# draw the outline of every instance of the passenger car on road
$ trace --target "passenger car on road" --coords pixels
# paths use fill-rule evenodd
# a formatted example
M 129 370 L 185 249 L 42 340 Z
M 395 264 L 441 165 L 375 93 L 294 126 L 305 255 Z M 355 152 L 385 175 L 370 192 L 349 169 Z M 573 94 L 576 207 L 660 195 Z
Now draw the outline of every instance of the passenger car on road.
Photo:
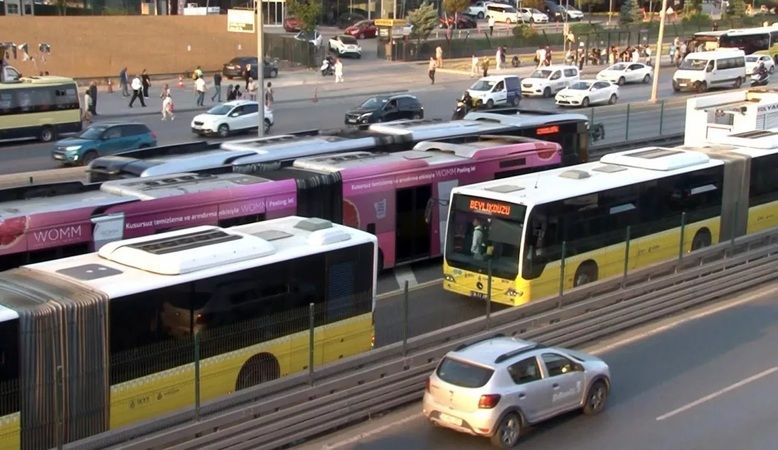
M 458 348 L 445 355 L 428 379 L 423 399 L 422 413 L 431 421 L 437 425 L 472 435 L 490 437 L 494 445 L 500 448 L 511 448 L 516 445 L 525 427 L 573 410 L 581 410 L 584 414 L 593 415 L 603 411 L 611 385 L 609 366 L 599 358 L 577 351 L 539 345 L 528 341 L 505 337 L 495 337 Z
M 251 64 L 251 76 L 254 80 L 258 78 L 258 58 L 255 56 L 245 56 L 241 57 L 236 57 L 223 65 L 222 74 L 226 79 L 239 78 L 243 78 L 243 71 L 247 64 Z M 274 78 L 278 76 L 278 60 L 266 60 L 263 65 L 263 78 Z
M 564 106 L 576 106 L 587 107 L 592 104 L 615 104 L 618 98 L 618 86 L 608 81 L 600 80 L 580 80 L 563 89 L 556 94 L 555 101 L 557 105 Z
M 548 23 L 549 19 L 548 15 L 534 8 L 519 8 L 519 14 L 522 21 L 533 23 Z
M 745 57 L 746 74 L 749 75 L 753 73 L 755 69 L 759 66 L 760 62 L 764 63 L 765 67 L 768 71 L 771 74 L 775 72 L 775 64 L 772 58 L 768 55 L 764 55 L 752 54 Z
M 345 114 L 345 124 L 350 125 L 356 125 L 390 121 L 402 119 L 422 119 L 424 116 L 424 108 L 415 96 L 408 94 L 400 94 L 396 95 L 381 95 L 368 98 L 357 107 L 350 110 Z
M 338 35 L 328 40 L 328 49 L 340 56 L 352 56 L 356 58 L 361 58 L 362 53 L 362 49 L 355 37 L 348 35 Z
M 653 75 L 653 70 L 651 66 L 641 63 L 622 62 L 614 64 L 598 73 L 596 77 L 599 80 L 603 80 L 622 85 L 626 83 L 638 82 L 649 83 Z
M 491 2 L 486 1 L 477 1 L 471 4 L 467 9 L 466 12 L 471 15 L 476 17 L 477 19 L 481 19 L 485 18 L 486 14 L 486 5 Z
M 149 129 L 145 124 L 122 122 L 99 122 L 90 126 L 77 135 L 57 141 L 52 152 L 52 158 L 66 165 L 86 165 L 99 156 L 111 155 L 125 151 L 156 146 L 157 144 L 156 134 Z
M 373 20 L 362 20 L 348 27 L 344 30 L 344 34 L 352 36 L 358 39 L 371 38 L 375 38 L 377 35 L 377 28 Z
M 576 66 L 566 65 L 552 65 L 539 68 L 532 73 L 529 77 L 522 79 L 521 86 L 522 94 L 526 96 L 535 96 L 540 95 L 544 97 L 549 97 L 562 89 L 579 80 L 580 76 L 579 70 Z
M 195 116 L 191 122 L 191 131 L 200 136 L 217 135 L 221 137 L 226 137 L 235 132 L 252 130 L 258 127 L 259 118 L 258 109 L 259 105 L 257 101 L 243 100 L 236 100 L 214 106 L 206 112 Z M 273 111 L 265 106 L 264 113 L 265 131 L 268 131 L 274 122 Z

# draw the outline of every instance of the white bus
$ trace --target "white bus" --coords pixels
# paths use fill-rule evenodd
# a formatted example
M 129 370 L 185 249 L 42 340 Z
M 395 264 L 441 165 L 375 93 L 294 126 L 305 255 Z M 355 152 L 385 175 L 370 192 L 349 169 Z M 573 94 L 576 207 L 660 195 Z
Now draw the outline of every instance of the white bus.
M 308 368 L 309 362 L 309 304 L 314 303 L 315 338 L 313 353 L 315 366 L 371 349 L 376 279 L 376 238 L 367 233 L 318 219 L 305 219 L 295 216 L 227 228 L 204 226 L 110 243 L 94 253 L 25 266 L 0 273 L 0 450 L 56 447 L 59 427 L 54 418 L 57 397 L 63 399 L 60 421 L 67 442 L 192 406 L 195 398 L 194 365 L 195 340 L 199 341 L 201 398 L 205 401 Z

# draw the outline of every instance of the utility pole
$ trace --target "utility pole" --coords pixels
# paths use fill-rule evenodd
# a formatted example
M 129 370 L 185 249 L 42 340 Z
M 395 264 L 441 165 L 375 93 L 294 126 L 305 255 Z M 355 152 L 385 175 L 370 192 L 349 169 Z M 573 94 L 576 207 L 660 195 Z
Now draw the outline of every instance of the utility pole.
M 257 78 L 258 87 L 257 91 L 258 111 L 258 117 L 259 121 L 258 130 L 258 136 L 263 138 L 264 134 L 265 108 L 264 83 L 264 63 L 263 36 L 262 6 L 262 0 L 255 0 L 255 27 L 257 42 L 257 53 L 258 57 Z
M 652 87 L 650 101 L 656 104 L 657 100 L 658 82 L 661 69 L 662 46 L 664 34 L 664 29 L 666 17 L 667 4 L 667 0 L 662 0 L 662 8 L 660 12 L 660 21 L 656 51 L 654 69 L 654 74 L 652 82 Z
M 613 0 L 610 0 L 609 5 L 608 19 L 607 24 L 609 25 L 611 24 L 611 20 L 613 8 Z

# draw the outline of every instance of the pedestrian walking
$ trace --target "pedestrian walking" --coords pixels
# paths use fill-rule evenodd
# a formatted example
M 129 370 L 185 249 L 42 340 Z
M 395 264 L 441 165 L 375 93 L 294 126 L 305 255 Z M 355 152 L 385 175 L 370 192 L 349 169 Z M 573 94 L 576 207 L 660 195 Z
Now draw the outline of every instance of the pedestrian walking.
M 502 62 L 502 54 L 501 56 L 502 49 L 499 45 L 496 52 L 496 70 L 501 70 Z
M 92 115 L 95 116 L 97 115 L 96 106 L 97 108 L 97 99 L 98 91 L 96 82 L 92 81 L 88 89 L 89 94 L 91 98 L 91 104 L 89 109 Z
M 443 67 L 443 50 L 441 46 L 437 46 L 435 52 L 435 58 L 437 65 L 438 69 Z
M 489 57 L 485 57 L 482 62 L 481 66 L 483 77 L 487 77 L 490 63 Z
M 93 100 L 90 94 L 90 90 L 88 88 L 84 94 L 84 100 L 82 114 L 82 121 L 88 125 L 92 123 L 93 117 L 91 110 L 93 105 Z
M 127 72 L 127 67 L 123 67 L 119 75 L 119 81 L 123 97 L 130 97 L 129 90 L 129 82 Z
M 552 63 L 552 52 L 550 48 L 550 46 L 546 46 L 545 51 L 545 64 L 546 66 L 550 66 Z
M 488 19 L 489 34 L 491 38 L 492 34 L 493 36 L 493 32 L 495 24 L 495 20 L 493 16 L 490 16 Z
M 160 99 L 161 99 L 164 101 L 165 98 L 171 94 L 170 88 L 168 83 L 165 83 L 161 91 L 160 95 Z
M 258 88 L 256 80 L 255 80 L 251 77 L 249 77 L 248 91 L 249 97 L 250 100 L 255 101 L 257 100 L 257 92 Z
M 174 113 L 174 103 L 171 95 L 168 93 L 164 98 L 162 102 L 162 111 L 161 109 L 162 117 L 162 122 L 169 118 L 172 122 L 175 118 Z
M 436 68 L 437 64 L 435 59 L 436 58 L 430 57 L 428 67 L 428 76 L 431 81 L 431 85 L 435 83 L 435 76 Z
M 142 107 L 146 107 L 143 95 L 143 85 L 141 79 L 136 74 L 131 83 L 131 87 L 133 91 L 131 99 L 129 103 L 129 107 L 132 108 L 135 100 L 139 99 Z
M 214 87 L 215 91 L 213 96 L 210 98 L 213 103 L 215 100 L 221 103 L 221 88 L 222 76 L 220 72 L 215 72 L 213 79 Z
M 579 46 L 577 53 L 577 56 L 579 71 L 582 71 L 586 59 L 584 43 L 580 41 Z
M 335 67 L 335 82 L 337 83 L 341 83 L 344 81 L 343 76 L 343 66 L 342 62 L 340 58 L 336 58 Z
M 241 93 L 239 84 L 235 84 L 231 92 L 232 98 L 232 100 L 237 100 L 241 99 L 243 94 Z M 229 97 L 228 100 L 230 100 Z
M 141 76 L 142 85 L 143 91 L 143 97 L 145 98 L 149 98 L 149 87 L 151 86 L 150 77 L 146 69 L 143 69 Z
M 536 51 L 536 57 L 538 65 L 538 67 L 540 67 L 544 65 L 546 60 L 546 49 L 542 47 L 538 47 L 540 48 Z
M 473 54 L 471 58 L 471 72 L 470 77 L 473 78 L 474 76 L 478 76 L 479 70 L 479 58 L 475 55 L 477 54 Z
M 245 80 L 245 85 L 244 90 L 248 91 L 249 87 L 249 83 L 252 77 L 251 76 L 251 71 L 252 67 L 251 64 L 246 64 L 243 74 L 244 82 Z
M 205 81 L 203 77 L 199 77 L 195 82 L 196 102 L 196 106 L 204 106 L 204 98 L 207 87 Z
M 226 100 L 227 102 L 235 100 L 235 94 L 234 89 L 232 84 L 231 84 L 229 85 L 228 86 Z
M 193 76 L 194 80 L 196 80 L 196 79 L 204 76 L 204 73 L 200 66 L 198 65 L 195 70 L 194 69 Z
M 266 107 L 270 108 L 272 105 L 274 101 L 272 86 L 272 83 L 268 81 L 266 87 L 264 95 L 265 105 Z

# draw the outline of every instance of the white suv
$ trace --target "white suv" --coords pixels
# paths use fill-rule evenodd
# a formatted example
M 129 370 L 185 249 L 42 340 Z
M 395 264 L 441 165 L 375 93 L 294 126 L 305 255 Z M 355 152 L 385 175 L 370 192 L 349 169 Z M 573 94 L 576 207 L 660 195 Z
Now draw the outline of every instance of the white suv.
M 486 8 L 489 3 L 488 1 L 477 1 L 469 6 L 466 11 L 466 13 L 475 17 L 478 19 L 482 19 L 486 17 Z
M 512 6 L 500 3 L 488 3 L 486 7 L 486 18 L 494 18 L 495 22 L 502 22 L 510 24 L 520 23 L 522 20 L 518 11 Z
M 588 415 L 593 415 L 603 411 L 611 385 L 609 367 L 601 359 L 576 351 L 543 346 L 527 341 L 504 337 L 495 337 L 469 345 L 448 353 L 440 362 L 428 380 L 423 400 L 423 414 L 435 424 L 471 435 L 490 437 L 493 444 L 500 448 L 511 448 L 516 445 L 524 427 L 576 409 Z
M 524 96 L 537 96 L 550 97 L 580 79 L 579 69 L 575 66 L 567 65 L 552 65 L 550 66 L 540 67 L 536 70 L 528 77 L 522 79 L 521 86 L 521 91 Z

